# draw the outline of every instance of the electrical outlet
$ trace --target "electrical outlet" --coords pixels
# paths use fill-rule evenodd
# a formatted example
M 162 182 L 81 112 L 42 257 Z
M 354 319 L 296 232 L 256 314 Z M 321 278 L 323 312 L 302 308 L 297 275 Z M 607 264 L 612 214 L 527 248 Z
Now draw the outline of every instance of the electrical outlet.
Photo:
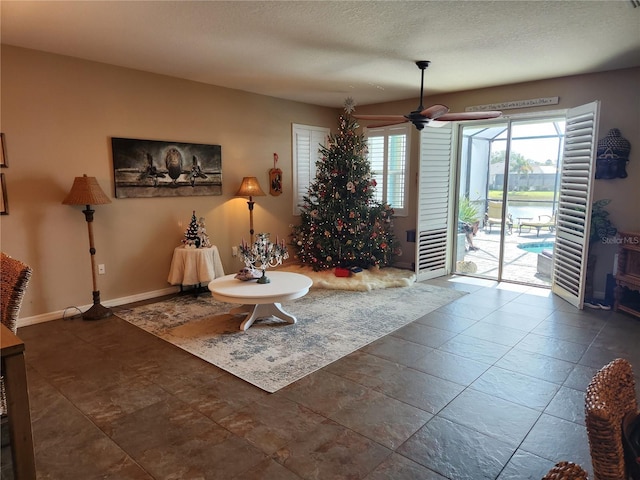
M 236 246 L 232 246 L 232 256 L 234 257 L 238 256 L 238 247 Z
M 99 264 L 98 267 L 98 274 L 102 275 L 106 273 L 105 269 L 105 265 L 103 264 Z

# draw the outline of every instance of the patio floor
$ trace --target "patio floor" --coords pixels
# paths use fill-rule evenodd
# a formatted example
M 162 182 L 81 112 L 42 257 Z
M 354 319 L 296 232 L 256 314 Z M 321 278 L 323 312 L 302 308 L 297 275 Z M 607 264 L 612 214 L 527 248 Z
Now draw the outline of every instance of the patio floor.
M 533 285 L 550 287 L 551 277 L 538 272 L 538 253 L 529 252 L 517 247 L 521 244 L 555 242 L 555 233 L 545 228 L 537 236 L 535 229 L 522 228 L 522 233 L 519 233 L 518 225 L 514 224 L 512 233 L 505 235 L 504 252 L 504 263 L 502 275 L 502 280 L 519 282 Z M 474 245 L 478 250 L 464 252 L 464 261 L 474 263 L 477 267 L 475 275 L 496 279 L 498 275 L 498 267 L 500 240 L 500 229 L 495 227 L 491 231 L 485 230 L 479 230 L 473 240 Z M 464 248 L 461 244 L 458 248 Z

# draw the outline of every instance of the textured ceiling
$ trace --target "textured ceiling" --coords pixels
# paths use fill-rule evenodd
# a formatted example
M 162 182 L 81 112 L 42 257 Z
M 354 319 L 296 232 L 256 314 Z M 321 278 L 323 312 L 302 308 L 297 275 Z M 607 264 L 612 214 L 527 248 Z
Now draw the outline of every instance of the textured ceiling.
M 587 1 L 554 0 L 520 1 L 232 1 L 1 1 L 1 43 L 14 45 L 313 104 L 339 107 L 348 95 L 362 105 L 417 97 L 421 75 L 413 61 L 423 59 L 432 61 L 425 78 L 425 93 L 450 92 L 577 74 L 640 66 L 640 8 L 634 8 L 629 0 Z

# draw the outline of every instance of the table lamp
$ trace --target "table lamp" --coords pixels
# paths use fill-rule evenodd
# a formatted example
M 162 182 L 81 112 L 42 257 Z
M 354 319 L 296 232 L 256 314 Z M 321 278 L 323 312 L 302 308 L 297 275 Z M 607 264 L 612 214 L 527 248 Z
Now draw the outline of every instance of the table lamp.
M 99 185 L 95 177 L 88 177 L 86 174 L 81 177 L 76 177 L 70 191 L 62 203 L 66 205 L 86 205 L 84 212 L 88 228 L 93 284 L 93 304 L 82 316 L 84 320 L 96 320 L 106 318 L 112 315 L 111 310 L 100 303 L 100 293 L 97 287 L 97 273 L 95 261 L 95 252 L 93 230 L 92 226 L 94 210 L 91 209 L 91 205 L 98 205 L 111 203 L 111 201 L 103 191 Z
M 249 201 L 247 203 L 249 209 L 250 223 L 250 229 L 251 243 L 253 243 L 254 228 L 253 227 L 253 214 L 254 202 L 252 198 L 254 196 L 264 196 L 266 195 L 261 188 L 256 177 L 244 177 L 240 186 L 235 196 L 249 197 Z

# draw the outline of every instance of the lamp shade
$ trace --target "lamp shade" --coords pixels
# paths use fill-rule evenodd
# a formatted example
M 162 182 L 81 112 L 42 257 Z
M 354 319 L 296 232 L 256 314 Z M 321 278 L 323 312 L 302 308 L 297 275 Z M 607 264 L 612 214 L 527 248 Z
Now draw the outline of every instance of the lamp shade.
M 65 198 L 62 203 L 68 205 L 98 205 L 111 203 L 111 201 L 101 188 L 95 177 L 88 177 L 86 174 L 81 177 L 77 177 L 75 178 L 71 189 Z
M 236 196 L 252 197 L 253 196 L 264 196 L 266 195 L 261 188 L 258 181 L 256 177 L 244 177 L 240 186 L 238 190 L 235 195 Z

